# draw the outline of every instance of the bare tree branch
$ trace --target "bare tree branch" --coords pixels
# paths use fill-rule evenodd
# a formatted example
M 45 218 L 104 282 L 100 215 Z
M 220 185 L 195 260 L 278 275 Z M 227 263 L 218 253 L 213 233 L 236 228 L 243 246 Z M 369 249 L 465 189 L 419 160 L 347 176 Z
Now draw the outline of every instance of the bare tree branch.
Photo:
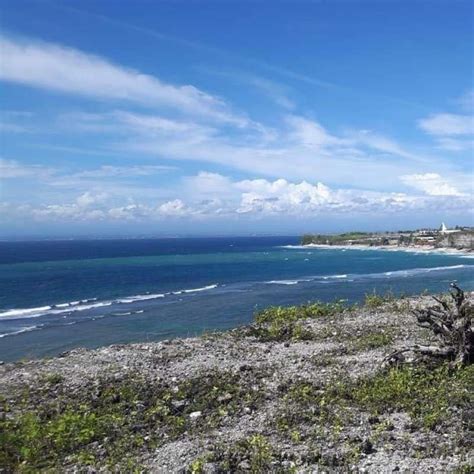
M 464 291 L 452 282 L 450 294 L 452 301 L 449 303 L 437 297 L 432 298 L 439 304 L 422 309 L 416 309 L 412 311 L 417 320 L 417 325 L 425 329 L 430 329 L 440 342 L 439 346 L 425 346 L 415 345 L 411 347 L 403 348 L 389 355 L 384 361 L 389 364 L 400 363 L 406 360 L 406 354 L 411 353 L 417 356 L 427 356 L 447 358 L 453 361 L 458 365 L 463 365 L 472 363 L 474 359 L 474 334 L 472 326 L 472 321 L 474 313 L 474 305 L 466 299 Z

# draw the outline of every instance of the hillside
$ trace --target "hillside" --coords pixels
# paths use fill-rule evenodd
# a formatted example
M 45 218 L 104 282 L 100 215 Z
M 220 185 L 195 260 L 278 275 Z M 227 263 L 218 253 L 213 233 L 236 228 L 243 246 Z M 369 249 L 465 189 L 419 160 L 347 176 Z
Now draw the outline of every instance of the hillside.
M 287 308 L 270 308 L 257 315 L 254 325 L 196 338 L 142 344 L 116 345 L 95 350 L 76 349 L 56 358 L 0 365 L 0 392 L 3 402 L 0 435 L 0 464 L 5 472 L 57 469 L 63 472 L 94 471 L 155 472 L 316 472 L 469 472 L 470 450 L 468 425 L 470 405 L 469 390 L 474 374 L 472 366 L 454 372 L 445 365 L 381 370 L 381 359 L 395 348 L 428 338 L 428 334 L 416 326 L 408 309 L 429 304 L 429 296 L 401 299 L 369 295 L 364 306 L 346 307 L 342 302 Z

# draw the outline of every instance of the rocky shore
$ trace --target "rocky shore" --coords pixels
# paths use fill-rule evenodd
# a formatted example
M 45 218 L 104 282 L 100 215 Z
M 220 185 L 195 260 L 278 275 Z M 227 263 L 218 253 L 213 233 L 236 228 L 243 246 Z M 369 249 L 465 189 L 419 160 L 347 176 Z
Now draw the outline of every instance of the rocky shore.
M 273 472 L 472 472 L 472 366 L 454 372 L 445 364 L 383 369 L 380 364 L 385 355 L 402 346 L 426 340 L 431 336 L 416 326 L 409 309 L 432 303 L 429 296 L 400 299 L 370 295 L 363 306 L 347 307 L 341 302 L 269 309 L 257 316 L 255 324 L 223 333 L 208 334 L 202 337 L 142 344 L 116 345 L 95 350 L 77 349 L 52 359 L 36 360 L 0 365 L 0 472 L 160 472 L 164 473 Z
M 446 255 L 445 254 L 472 256 L 474 250 L 467 248 L 438 247 L 429 245 L 418 245 L 414 244 L 401 246 L 397 245 L 374 245 L 352 244 L 316 244 L 308 243 L 300 246 L 306 248 L 318 248 L 363 250 L 374 250 L 393 251 L 417 253 L 430 253 Z

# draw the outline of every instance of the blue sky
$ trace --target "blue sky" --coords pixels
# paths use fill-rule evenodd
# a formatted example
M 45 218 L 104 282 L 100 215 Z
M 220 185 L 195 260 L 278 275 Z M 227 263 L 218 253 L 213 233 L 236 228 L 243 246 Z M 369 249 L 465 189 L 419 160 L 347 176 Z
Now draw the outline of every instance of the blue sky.
M 473 169 L 473 7 L 470 1 L 425 1 L 227 2 L 77 1 L 1 0 L 0 80 L 2 88 L 0 170 L 0 215 L 2 236 L 58 235 L 229 234 L 322 232 L 355 229 L 391 229 L 438 225 L 442 219 L 449 224 L 472 225 Z

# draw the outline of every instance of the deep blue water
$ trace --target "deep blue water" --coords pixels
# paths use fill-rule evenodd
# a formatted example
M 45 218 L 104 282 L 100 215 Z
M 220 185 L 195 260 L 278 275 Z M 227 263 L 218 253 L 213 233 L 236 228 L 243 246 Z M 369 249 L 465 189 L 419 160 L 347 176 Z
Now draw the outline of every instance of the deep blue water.
M 298 237 L 210 238 L 18 242 L 0 242 L 0 361 L 57 354 L 75 347 L 97 347 L 107 344 L 159 340 L 165 338 L 198 334 L 206 330 L 224 329 L 248 323 L 257 309 L 274 304 L 296 304 L 318 299 L 326 301 L 343 298 L 352 302 L 361 300 L 366 293 L 373 290 L 412 294 L 424 291 L 445 291 L 450 281 L 456 280 L 467 289 L 474 290 L 474 262 L 472 256 L 412 253 L 402 251 L 321 249 L 287 247 L 298 243 Z

